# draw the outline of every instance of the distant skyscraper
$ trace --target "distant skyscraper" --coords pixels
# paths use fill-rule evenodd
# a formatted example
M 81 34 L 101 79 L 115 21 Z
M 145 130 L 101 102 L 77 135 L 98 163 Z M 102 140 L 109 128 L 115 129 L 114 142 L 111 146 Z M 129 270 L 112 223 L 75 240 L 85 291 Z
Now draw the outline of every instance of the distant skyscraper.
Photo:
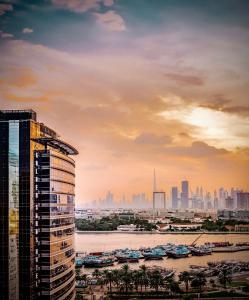
M 56 133 L 42 123 L 37 122 L 35 112 L 30 110 L 26 111 L 0 111 L 0 234 L 0 298 L 8 300 L 57 299 L 75 299 L 75 282 L 74 261 L 75 257 L 74 246 L 74 176 L 75 163 L 70 156 L 78 153 L 73 147 L 59 139 Z
M 218 199 L 217 195 L 217 191 L 215 189 L 214 194 L 214 208 L 216 211 L 219 207 Z
M 156 178 L 156 172 L 154 168 L 154 172 L 153 183 L 153 192 L 156 192 L 157 191 Z
M 153 208 L 154 210 L 161 209 L 166 209 L 166 199 L 165 192 L 153 192 Z
M 205 199 L 206 204 L 205 202 L 206 206 L 206 209 L 210 210 L 213 209 L 212 199 L 209 191 L 208 193 L 207 191 Z
M 196 189 L 196 197 L 199 198 L 200 194 L 200 190 L 198 186 Z
M 225 208 L 228 209 L 233 209 L 234 207 L 234 199 L 232 197 L 228 196 L 225 200 Z
M 112 193 L 110 192 L 112 191 L 108 191 L 105 199 L 105 203 L 106 207 L 110 208 L 114 206 L 114 197 Z
M 178 207 L 178 188 L 176 187 L 172 187 L 171 194 L 172 203 L 172 207 L 173 209 L 177 209 Z
M 154 168 L 153 184 L 153 191 L 152 195 L 153 199 L 152 197 L 153 205 L 153 210 L 156 208 L 155 197 L 154 193 L 157 191 L 156 180 L 156 173 Z
M 200 191 L 200 195 L 199 196 L 202 201 L 203 199 L 203 188 L 201 186 Z
M 222 186 L 219 190 L 219 208 L 221 209 L 225 207 L 225 200 L 226 196 L 225 195 L 225 191 L 223 187 Z
M 182 181 L 182 185 L 181 200 L 181 208 L 183 209 L 187 209 L 189 205 L 188 206 L 189 198 L 189 185 L 188 181 Z
M 249 210 L 249 193 L 247 192 L 238 192 L 237 195 L 237 209 L 248 210 Z

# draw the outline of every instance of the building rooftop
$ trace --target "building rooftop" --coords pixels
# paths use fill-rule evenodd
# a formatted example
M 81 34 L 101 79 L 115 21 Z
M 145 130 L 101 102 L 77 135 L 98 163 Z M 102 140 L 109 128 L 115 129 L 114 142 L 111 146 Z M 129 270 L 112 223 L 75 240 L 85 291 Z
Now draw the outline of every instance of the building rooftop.
M 74 147 L 67 143 L 57 138 L 51 137 L 41 137 L 43 138 L 38 138 L 32 139 L 36 142 L 42 144 L 46 146 L 50 146 L 59 150 L 64 153 L 65 153 L 68 155 L 77 155 L 78 153 L 78 152 Z
M 36 112 L 30 109 L 31 110 L 0 110 L 0 121 L 20 120 L 26 120 L 30 119 L 36 121 L 37 119 Z

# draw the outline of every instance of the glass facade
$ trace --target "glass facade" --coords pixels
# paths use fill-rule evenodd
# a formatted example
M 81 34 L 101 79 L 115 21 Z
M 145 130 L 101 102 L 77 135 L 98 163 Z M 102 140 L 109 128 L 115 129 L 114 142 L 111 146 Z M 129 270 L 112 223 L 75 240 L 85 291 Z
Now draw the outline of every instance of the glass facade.
M 9 123 L 9 146 L 8 153 L 9 161 L 8 159 L 9 179 L 8 181 L 9 185 L 9 273 L 9 299 L 14 300 L 19 298 L 18 261 L 19 223 L 19 122 L 13 121 Z
M 74 165 L 74 161 L 67 156 L 50 149 L 46 150 L 35 151 L 35 195 L 36 211 L 39 216 L 36 226 L 37 252 L 40 256 L 37 260 L 38 272 L 38 291 L 43 299 L 59 300 L 68 299 L 74 296 L 74 290 L 73 288 L 75 279 L 74 268 L 75 255 L 74 248 L 74 188 L 75 184 Z M 64 293 L 72 289 L 71 294 Z
M 74 161 L 68 155 L 77 154 L 77 150 L 58 139 L 55 131 L 36 121 L 36 112 L 28 110 L 23 111 L 0 111 L 0 236 L 0 298 L 5 300 L 62 299 L 74 299 L 75 294 L 74 251 Z

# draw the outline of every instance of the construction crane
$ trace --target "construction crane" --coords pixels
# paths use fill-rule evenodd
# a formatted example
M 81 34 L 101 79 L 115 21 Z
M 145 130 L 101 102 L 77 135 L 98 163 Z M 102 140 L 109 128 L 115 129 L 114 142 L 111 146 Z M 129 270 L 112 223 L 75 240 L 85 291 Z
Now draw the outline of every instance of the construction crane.
M 194 247 L 196 244 L 196 243 L 204 233 L 203 231 L 192 243 L 190 246 Z

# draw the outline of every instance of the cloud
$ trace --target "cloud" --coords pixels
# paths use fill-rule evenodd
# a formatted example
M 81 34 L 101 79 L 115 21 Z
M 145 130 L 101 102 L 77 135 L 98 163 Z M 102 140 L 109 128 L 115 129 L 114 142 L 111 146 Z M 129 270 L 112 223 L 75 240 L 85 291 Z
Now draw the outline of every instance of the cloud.
M 23 29 L 22 32 L 22 33 L 27 34 L 33 33 L 33 29 L 27 27 Z
M 6 38 L 7 39 L 14 37 L 14 35 L 9 33 L 6 33 L 2 31 L 0 31 L 0 37 L 4 39 Z
M 26 96 L 28 95 L 22 96 L 18 95 L 18 96 L 14 94 L 10 93 L 3 93 L 4 98 L 9 101 L 19 102 L 20 103 L 25 103 L 33 104 L 37 102 L 42 103 L 48 102 L 50 101 L 50 97 L 44 96 Z
M 94 15 L 99 23 L 100 23 L 109 30 L 112 31 L 125 31 L 126 29 L 125 22 L 123 18 L 113 10 L 110 10 L 105 13 L 101 14 L 102 13 L 94 13 Z
M 241 115 L 244 116 L 249 116 L 249 106 L 235 105 L 231 105 L 231 103 L 232 101 L 225 98 L 221 95 L 216 95 L 212 100 L 205 102 L 200 105 L 200 107 L 207 108 L 212 110 L 217 111 L 228 113 Z
M 83 13 L 90 10 L 99 10 L 100 7 L 102 3 L 106 6 L 111 6 L 115 3 L 114 2 L 113 0 L 52 0 L 52 3 L 55 7 L 59 8 L 68 9 L 75 12 L 79 13 Z
M 188 75 L 193 73 L 184 67 L 175 66 L 171 55 L 165 55 L 164 60 L 153 61 L 143 55 L 142 48 L 136 49 L 131 46 L 116 48 L 112 46 L 89 52 L 82 49 L 76 53 L 19 40 L 11 40 L 1 44 L 1 69 L 7 69 L 9 73 L 1 72 L 0 79 L 4 84 L 0 89 L 0 97 L 1 107 L 12 109 L 32 108 L 37 110 L 39 119 L 53 128 L 58 129 L 63 139 L 73 144 L 81 151 L 77 159 L 77 193 L 82 200 L 91 199 L 104 192 L 108 186 L 118 195 L 121 191 L 134 192 L 138 189 L 150 192 L 150 182 L 154 166 L 158 170 L 159 176 L 165 182 L 160 186 L 168 187 L 188 175 L 193 185 L 202 183 L 211 188 L 216 185 L 240 185 L 248 187 L 246 172 L 248 173 L 248 155 L 232 156 L 231 152 L 226 153 L 222 148 L 226 148 L 232 144 L 238 146 L 248 141 L 248 133 L 244 118 L 229 114 L 199 107 L 202 99 L 208 99 L 210 95 L 223 94 L 223 89 L 208 86 L 210 76 L 205 76 L 207 82 L 200 89 L 189 89 L 190 93 L 184 96 L 186 85 L 179 84 L 176 90 L 162 74 L 165 69 L 172 73 Z M 224 93 L 224 97 L 232 97 L 227 106 L 244 105 L 229 93 Z M 137 185 L 128 183 L 141 174 L 141 184 Z M 165 111 L 169 113 L 164 118 L 158 114 Z M 108 166 L 108 171 L 103 170 L 102 166 Z M 124 35 L 118 35 L 121 42 Z M 84 186 L 80 183 L 84 178 Z M 216 133 L 223 128 L 222 133 Z
M 198 141 L 196 141 L 192 143 L 192 145 L 187 147 L 183 146 L 173 147 L 169 147 L 165 149 L 165 152 L 173 155 L 191 157 L 208 157 L 212 156 L 228 154 L 229 152 L 226 150 L 222 148 L 218 148 L 211 146 L 204 142 Z
M 172 138 L 169 136 L 165 135 L 159 136 L 152 133 L 149 133 L 145 132 L 136 137 L 134 141 L 138 144 L 142 144 L 147 145 L 145 144 L 156 145 L 163 145 L 168 144 L 172 142 Z
M 13 11 L 13 7 L 12 4 L 0 3 L 0 15 L 6 14 L 4 13 L 6 12 Z
M 202 86 L 204 83 L 203 79 L 200 77 L 192 75 L 187 75 L 175 73 L 165 73 L 164 76 L 169 79 L 173 81 L 175 81 L 181 84 L 191 85 L 198 86 Z
M 9 66 L 5 68 L 3 67 L 2 66 L 1 72 L 2 84 L 0 85 L 7 87 L 7 86 L 21 88 L 26 88 L 32 86 L 34 86 L 37 82 L 37 78 L 34 71 L 30 68 L 24 67 L 17 67 Z

